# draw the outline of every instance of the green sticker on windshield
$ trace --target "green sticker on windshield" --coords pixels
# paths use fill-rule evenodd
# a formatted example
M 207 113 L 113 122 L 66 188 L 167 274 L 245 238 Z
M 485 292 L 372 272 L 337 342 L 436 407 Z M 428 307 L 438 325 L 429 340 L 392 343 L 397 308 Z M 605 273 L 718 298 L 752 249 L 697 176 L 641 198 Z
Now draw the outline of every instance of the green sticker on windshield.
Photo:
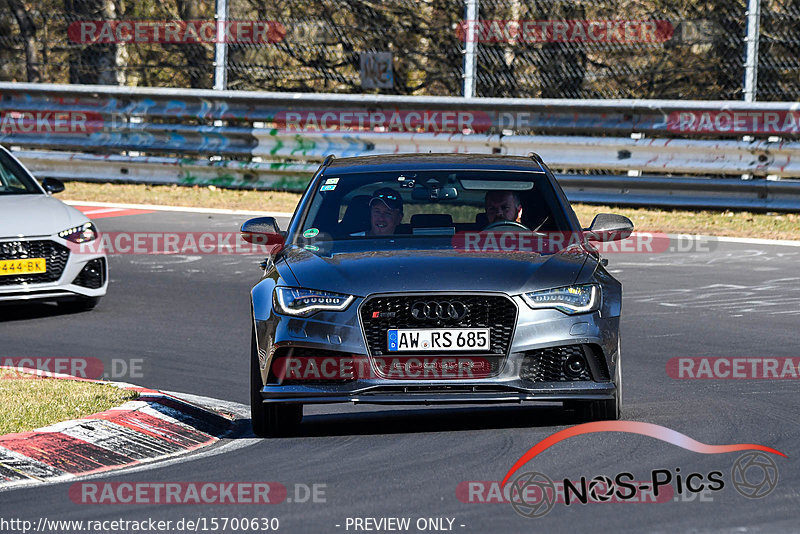
M 306 245 L 305 244 L 304 249 L 311 251 L 319 251 L 319 247 L 318 246 L 310 245 Z
M 311 228 L 303 232 L 303 237 L 307 238 L 311 238 L 316 236 L 319 234 L 319 230 L 315 228 Z

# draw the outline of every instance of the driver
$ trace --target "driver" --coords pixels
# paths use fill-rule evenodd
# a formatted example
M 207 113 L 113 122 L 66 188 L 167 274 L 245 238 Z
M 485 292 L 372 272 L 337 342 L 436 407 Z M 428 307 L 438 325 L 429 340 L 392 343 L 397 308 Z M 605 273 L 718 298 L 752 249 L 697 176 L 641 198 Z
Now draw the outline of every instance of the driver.
M 382 236 L 393 235 L 403 216 L 403 203 L 400 194 L 390 188 L 386 187 L 378 190 L 374 192 L 369 202 L 370 212 L 370 230 L 367 232 L 358 232 L 350 235 L 355 236 Z
M 491 190 L 486 193 L 485 198 L 485 208 L 488 224 L 491 224 L 503 220 L 521 223 L 522 213 L 522 206 L 520 197 L 518 193 L 514 191 L 502 190 Z

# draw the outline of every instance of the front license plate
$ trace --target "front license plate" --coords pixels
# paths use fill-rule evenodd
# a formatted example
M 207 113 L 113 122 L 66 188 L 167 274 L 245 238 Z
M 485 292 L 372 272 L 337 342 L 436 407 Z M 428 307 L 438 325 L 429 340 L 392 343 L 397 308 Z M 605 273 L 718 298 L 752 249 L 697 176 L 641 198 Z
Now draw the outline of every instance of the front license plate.
M 46 271 L 46 258 L 28 258 L 30 259 L 8 260 L 4 260 L 0 261 L 0 276 L 24 274 L 45 273 Z
M 490 328 L 455 328 L 453 329 L 388 329 L 387 334 L 388 351 L 392 352 L 405 351 L 449 351 L 490 350 Z

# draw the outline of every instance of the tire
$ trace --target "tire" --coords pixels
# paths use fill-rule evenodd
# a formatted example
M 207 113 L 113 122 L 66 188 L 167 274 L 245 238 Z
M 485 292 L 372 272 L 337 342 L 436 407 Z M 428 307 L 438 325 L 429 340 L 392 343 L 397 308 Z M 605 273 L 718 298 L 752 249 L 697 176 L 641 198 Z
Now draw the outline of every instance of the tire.
M 254 329 L 251 336 L 251 367 L 250 372 L 251 418 L 252 432 L 259 437 L 268 437 L 287 436 L 296 430 L 302 419 L 303 413 L 303 404 L 265 404 L 261 395 L 262 381 L 258 359 L 258 349 Z
M 93 310 L 100 301 L 100 297 L 85 297 L 77 300 L 58 301 L 57 303 L 60 309 L 70 312 L 79 312 Z

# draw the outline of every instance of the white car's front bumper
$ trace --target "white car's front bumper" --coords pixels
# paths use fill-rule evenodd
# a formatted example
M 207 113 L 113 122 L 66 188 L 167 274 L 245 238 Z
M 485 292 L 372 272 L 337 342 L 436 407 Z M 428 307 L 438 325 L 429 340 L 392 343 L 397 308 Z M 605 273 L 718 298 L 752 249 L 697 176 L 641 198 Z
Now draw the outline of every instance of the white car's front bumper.
M 99 253 L 90 254 L 80 253 L 70 250 L 69 243 L 60 237 L 52 236 L 21 237 L 0 239 L 0 260 L 11 260 L 44 257 L 47 263 L 47 273 L 0 275 L 0 302 L 38 300 L 57 300 L 75 298 L 92 298 L 101 297 L 106 294 L 108 283 L 108 263 L 105 254 Z

